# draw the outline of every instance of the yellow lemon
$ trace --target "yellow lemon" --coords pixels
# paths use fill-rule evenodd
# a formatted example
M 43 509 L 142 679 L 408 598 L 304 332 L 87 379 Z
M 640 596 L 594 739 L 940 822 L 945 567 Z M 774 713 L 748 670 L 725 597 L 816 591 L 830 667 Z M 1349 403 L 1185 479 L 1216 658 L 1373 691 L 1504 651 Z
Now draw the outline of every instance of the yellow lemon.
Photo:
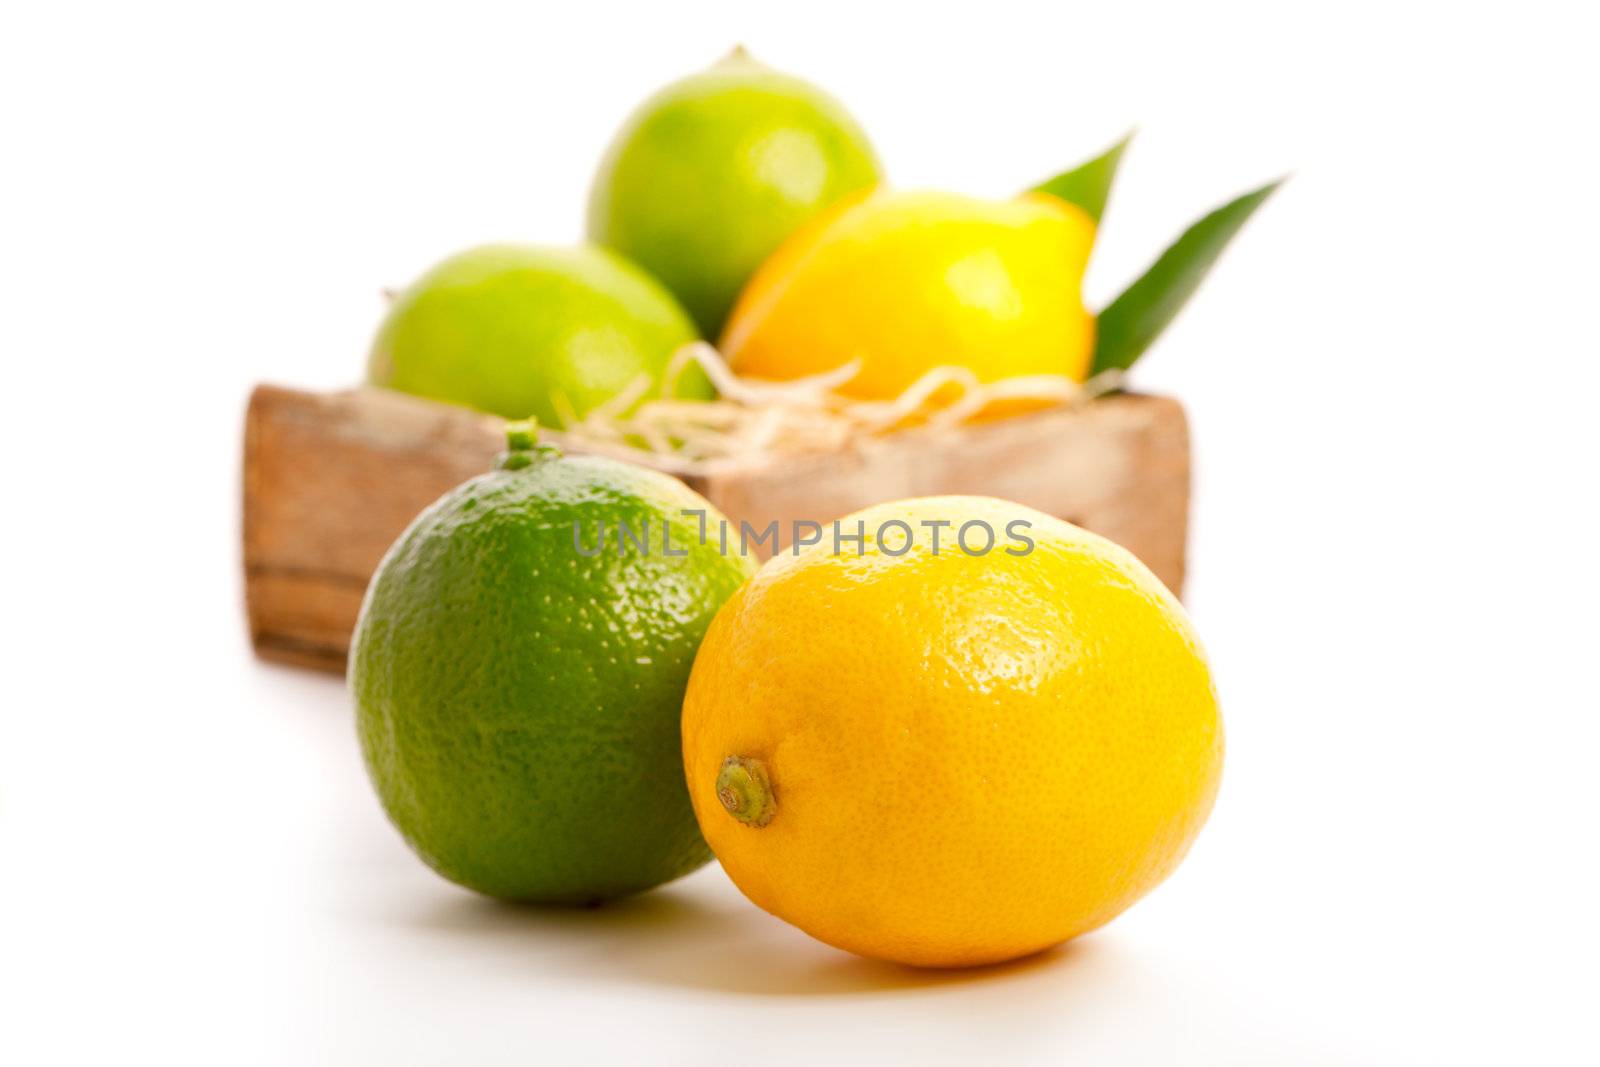
M 1094 929 L 1124 910 L 1174 871 L 1210 812 L 1221 774 L 1224 736 L 1211 675 L 1197 636 L 1178 601 L 1128 552 L 1103 538 L 1020 505 L 979 497 L 940 497 L 884 504 L 849 516 L 807 549 L 774 557 L 719 610 L 696 656 L 683 710 L 684 770 L 703 835 L 734 882 L 755 903 L 825 942 L 866 956 L 924 966 L 973 966 L 1027 955 Z
M 983 382 L 1025 375 L 1064 375 L 1081 382 L 1088 373 L 1094 342 L 1094 318 L 1082 304 L 1081 285 L 1095 233 L 1094 223 L 1079 207 L 1040 192 L 1010 200 L 990 201 L 944 192 L 878 191 L 850 198 L 792 235 L 758 270 L 739 296 L 720 343 L 734 370 L 750 377 L 781 380 L 825 372 L 859 359 L 861 371 L 840 391 L 866 400 L 896 397 L 929 369 L 945 364 L 968 368 Z

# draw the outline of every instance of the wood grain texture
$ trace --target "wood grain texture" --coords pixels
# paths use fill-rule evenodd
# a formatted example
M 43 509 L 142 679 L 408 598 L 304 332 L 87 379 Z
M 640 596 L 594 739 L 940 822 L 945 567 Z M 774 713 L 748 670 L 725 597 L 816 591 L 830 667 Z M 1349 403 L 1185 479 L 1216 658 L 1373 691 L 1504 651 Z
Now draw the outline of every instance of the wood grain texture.
M 245 425 L 243 526 L 247 613 L 254 647 L 266 659 L 340 672 L 367 582 L 389 545 L 419 511 L 460 482 L 488 470 L 502 446 L 502 422 L 493 417 L 377 389 L 317 395 L 263 384 L 251 395 Z M 1007 498 L 1077 523 L 1129 547 L 1172 589 L 1180 593 L 1184 575 L 1190 476 L 1188 433 L 1183 407 L 1171 398 L 1118 394 L 1078 408 L 1051 410 L 943 432 L 911 431 L 865 442 L 849 450 L 732 467 L 683 479 L 731 519 L 761 529 L 774 520 L 787 532 L 796 520 L 828 521 L 872 504 L 905 497 L 957 493 Z M 549 434 L 573 452 L 582 449 Z

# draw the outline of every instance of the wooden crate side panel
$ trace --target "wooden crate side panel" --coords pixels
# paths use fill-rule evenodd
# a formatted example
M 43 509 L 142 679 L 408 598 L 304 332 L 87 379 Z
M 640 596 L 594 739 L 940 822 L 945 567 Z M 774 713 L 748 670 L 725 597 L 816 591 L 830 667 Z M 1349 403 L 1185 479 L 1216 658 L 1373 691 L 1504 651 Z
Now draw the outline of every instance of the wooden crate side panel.
M 387 548 L 421 510 L 455 485 L 489 468 L 503 438 L 497 421 L 454 409 L 373 391 L 319 396 L 262 385 L 253 394 L 247 411 L 244 459 L 244 555 L 247 613 L 255 645 L 267 656 L 341 669 L 365 586 Z
M 775 520 L 786 539 L 796 518 L 825 522 L 881 501 L 926 495 L 975 494 L 1010 499 L 1083 526 L 1128 547 L 1172 589 L 1180 591 L 1184 573 L 1189 484 L 1187 425 L 1181 404 L 1163 397 L 1113 397 L 1082 411 L 1053 412 L 975 427 L 957 435 L 906 434 L 837 456 L 799 457 L 759 470 L 708 479 L 702 491 L 735 523 L 743 520 L 759 531 Z
M 264 657 L 337 671 L 342 668 L 365 587 L 385 550 L 415 516 L 447 490 L 490 468 L 503 440 L 501 421 L 454 407 L 371 389 L 323 396 L 262 385 L 252 396 L 246 418 L 244 461 L 244 553 L 247 613 L 255 646 Z M 1189 484 L 1188 436 L 1182 406 L 1167 398 L 1118 395 L 1077 410 L 1053 411 L 974 426 L 955 433 L 905 433 L 838 454 L 796 457 L 756 468 L 687 479 L 735 523 L 745 522 L 760 530 L 775 520 L 785 537 L 797 518 L 825 523 L 873 503 L 913 496 L 966 493 L 1004 497 L 1073 521 L 1127 546 L 1175 591 L 1182 590 Z

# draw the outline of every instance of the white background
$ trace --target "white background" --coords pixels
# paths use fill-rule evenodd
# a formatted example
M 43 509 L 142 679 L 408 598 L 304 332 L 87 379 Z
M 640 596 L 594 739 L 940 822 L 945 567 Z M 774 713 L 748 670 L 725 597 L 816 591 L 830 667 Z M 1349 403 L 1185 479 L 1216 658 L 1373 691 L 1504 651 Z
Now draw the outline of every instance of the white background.
M 0 1059 L 7 1063 L 999 1062 L 1124 1064 L 1595 1063 L 1597 648 L 1597 202 L 1595 30 L 1577 4 L 1064 3 L 1027 9 L 991 1 L 958 5 L 658 5 L 16 4 L 0 15 L 0 448 L 4 590 L 0 592 Z M 243 400 L 255 380 L 331 388 L 357 379 L 385 286 L 403 284 L 441 255 L 486 239 L 576 240 L 592 162 L 635 101 L 738 43 L 837 92 L 873 134 L 895 183 L 1004 196 L 1140 127 L 1104 228 L 1088 291 L 1105 300 L 1194 215 L 1250 185 L 1293 170 L 1135 380 L 1189 403 L 1198 465 L 1190 604 L 1220 677 L 1231 751 L 1220 805 L 1183 870 L 1114 925 L 1062 951 L 993 972 L 918 975 L 835 953 L 747 905 L 715 867 L 630 904 L 572 916 L 484 904 L 427 873 L 389 829 L 364 782 L 340 683 L 252 661 L 240 609 L 237 473 Z

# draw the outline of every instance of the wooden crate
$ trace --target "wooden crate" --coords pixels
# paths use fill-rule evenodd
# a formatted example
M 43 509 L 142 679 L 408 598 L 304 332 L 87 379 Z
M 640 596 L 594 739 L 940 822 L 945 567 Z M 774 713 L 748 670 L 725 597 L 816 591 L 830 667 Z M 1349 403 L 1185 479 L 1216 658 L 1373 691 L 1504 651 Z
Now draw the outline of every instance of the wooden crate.
M 246 602 L 253 647 L 264 658 L 333 671 L 342 671 L 365 586 L 385 550 L 418 512 L 455 485 L 490 468 L 504 441 L 501 419 L 378 389 L 316 394 L 262 384 L 252 394 L 245 420 L 243 529 Z M 936 433 L 917 429 L 872 440 L 844 452 L 797 456 L 683 479 L 734 521 L 762 528 L 775 519 L 787 531 L 795 520 L 826 522 L 873 503 L 914 496 L 957 493 L 998 496 L 1069 520 L 1121 543 L 1141 558 L 1176 593 L 1184 578 L 1190 472 L 1188 434 L 1183 407 L 1172 398 L 1117 394 L 1074 408 L 1062 408 Z M 547 438 L 580 451 L 551 433 Z

